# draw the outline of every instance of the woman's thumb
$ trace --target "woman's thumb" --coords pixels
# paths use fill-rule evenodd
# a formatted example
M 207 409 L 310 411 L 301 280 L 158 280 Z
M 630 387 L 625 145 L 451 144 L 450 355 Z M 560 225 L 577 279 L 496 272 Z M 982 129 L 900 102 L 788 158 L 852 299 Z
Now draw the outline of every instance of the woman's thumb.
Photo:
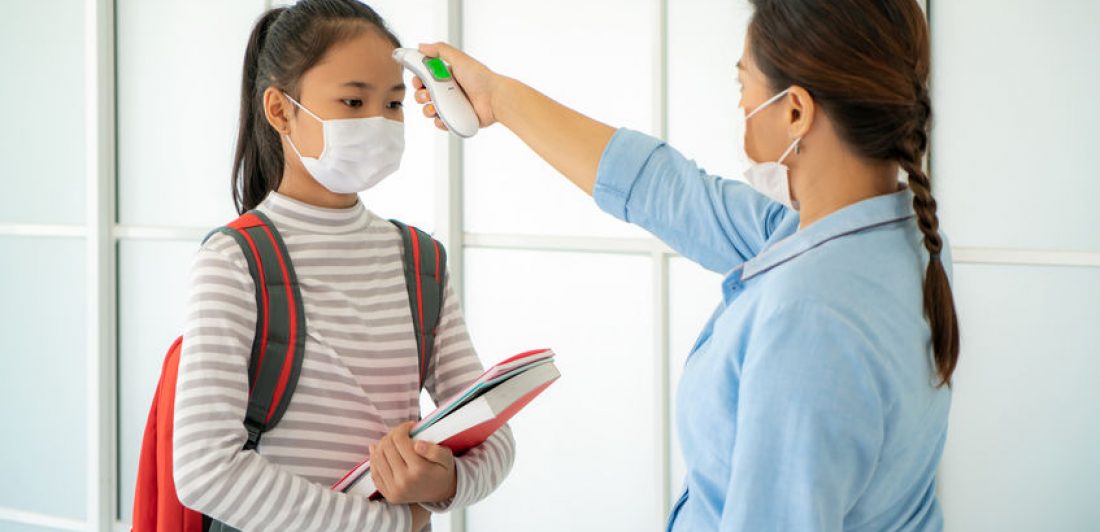
M 453 60 L 455 55 L 456 49 L 446 43 L 440 42 L 434 43 L 421 43 L 419 46 L 419 51 L 429 57 L 437 57 L 443 59 L 445 62 L 453 64 Z

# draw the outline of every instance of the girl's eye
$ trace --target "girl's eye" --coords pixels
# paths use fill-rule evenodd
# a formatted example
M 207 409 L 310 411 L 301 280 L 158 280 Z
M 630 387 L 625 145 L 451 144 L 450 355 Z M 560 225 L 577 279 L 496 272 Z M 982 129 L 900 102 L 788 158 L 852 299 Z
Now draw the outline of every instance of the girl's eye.
M 403 107 L 403 102 L 401 101 L 392 101 L 394 102 L 390 102 L 389 107 L 391 109 L 402 109 Z
M 345 99 L 341 101 L 347 106 L 351 108 L 358 108 L 362 106 L 362 100 L 358 99 Z

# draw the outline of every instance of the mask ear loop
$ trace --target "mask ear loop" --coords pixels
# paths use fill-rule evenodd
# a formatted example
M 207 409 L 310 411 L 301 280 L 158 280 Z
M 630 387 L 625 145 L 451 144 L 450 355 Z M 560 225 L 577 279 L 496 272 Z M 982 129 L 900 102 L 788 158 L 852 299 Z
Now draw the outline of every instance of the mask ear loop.
M 777 162 L 777 164 L 781 164 L 787 158 L 790 153 L 796 149 L 796 147 L 800 146 L 801 137 L 795 139 L 793 143 L 783 153 Z
M 761 110 L 774 103 L 790 92 L 790 87 L 781 91 L 758 106 L 754 110 L 750 112 L 746 115 L 746 121 Z
M 301 109 L 309 115 L 323 124 L 325 123 L 325 121 L 305 107 L 284 91 L 282 92 L 290 101 L 295 105 Z M 294 143 L 289 134 L 284 135 L 292 149 L 299 158 L 299 159 L 303 159 L 302 155 Z
M 282 93 L 286 96 L 291 102 L 304 111 L 312 117 L 318 121 L 324 123 L 324 120 L 312 112 L 301 104 L 288 94 L 285 92 Z

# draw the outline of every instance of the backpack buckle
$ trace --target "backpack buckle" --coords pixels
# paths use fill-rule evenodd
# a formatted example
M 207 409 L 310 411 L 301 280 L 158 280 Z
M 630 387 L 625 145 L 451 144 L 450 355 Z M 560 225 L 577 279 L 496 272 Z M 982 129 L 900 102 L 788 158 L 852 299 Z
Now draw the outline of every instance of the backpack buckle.
M 245 450 L 252 450 L 256 449 L 259 443 L 262 431 L 258 427 L 246 422 L 245 426 L 248 436 L 248 438 L 243 448 Z

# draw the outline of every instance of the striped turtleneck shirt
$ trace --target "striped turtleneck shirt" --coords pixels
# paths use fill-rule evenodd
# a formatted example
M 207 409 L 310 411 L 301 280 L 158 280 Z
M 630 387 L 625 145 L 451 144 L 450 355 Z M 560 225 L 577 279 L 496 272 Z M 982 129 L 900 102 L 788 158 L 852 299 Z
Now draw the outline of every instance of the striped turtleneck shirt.
M 299 280 L 307 325 L 305 353 L 298 385 L 282 421 L 263 436 L 257 450 L 241 450 L 248 436 L 243 425 L 248 389 L 247 370 L 257 315 L 254 286 L 241 250 L 231 237 L 217 232 L 198 250 L 191 269 L 189 295 L 176 394 L 174 430 L 174 478 L 181 503 L 241 530 L 411 530 L 410 507 L 332 491 L 329 486 L 366 457 L 369 447 L 400 423 L 420 418 L 417 348 L 403 271 L 403 245 L 397 228 L 359 204 L 347 209 L 324 209 L 273 192 L 258 207 L 281 232 Z M 461 309 L 448 279 L 444 291 L 443 310 L 425 388 L 437 403 L 449 397 L 478 377 L 483 369 L 469 339 Z M 485 497 L 503 481 L 514 460 L 514 440 L 506 426 L 480 446 L 456 458 L 457 492 L 452 500 L 422 506 L 436 512 L 469 505 Z

